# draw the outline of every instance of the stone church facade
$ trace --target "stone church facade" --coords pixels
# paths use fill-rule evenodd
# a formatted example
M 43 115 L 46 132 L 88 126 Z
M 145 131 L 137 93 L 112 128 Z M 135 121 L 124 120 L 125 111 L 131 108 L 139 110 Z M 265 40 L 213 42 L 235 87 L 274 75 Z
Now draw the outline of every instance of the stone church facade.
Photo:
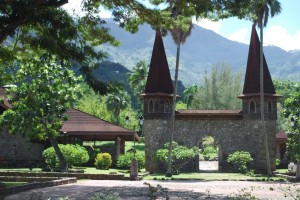
M 201 147 L 203 137 L 208 136 L 214 137 L 219 149 L 219 170 L 226 170 L 228 155 L 236 151 L 248 151 L 251 155 L 253 159 L 252 167 L 257 172 L 261 172 L 266 171 L 266 158 L 265 139 L 262 127 L 260 108 L 260 97 L 259 99 L 260 90 L 259 70 L 260 56 L 259 39 L 254 26 L 252 31 L 245 77 L 244 86 L 242 93 L 238 98 L 242 101 L 242 108 L 239 110 L 176 110 L 175 117 L 175 130 L 173 137 L 178 144 L 190 147 L 196 146 Z M 146 159 L 146 170 L 152 172 L 158 172 L 164 170 L 154 159 L 153 154 L 156 150 L 162 148 L 164 144 L 170 141 L 171 133 L 171 113 L 173 93 L 173 87 L 161 34 L 157 30 L 155 39 L 151 61 L 145 91 L 142 95 L 144 103 L 144 127 Z M 265 124 L 272 169 L 275 169 L 275 154 L 276 132 L 277 108 L 277 100 L 278 96 L 275 91 L 265 58 L 264 59 L 264 98 Z M 199 170 L 199 159 L 195 158 L 189 164 L 193 170 Z

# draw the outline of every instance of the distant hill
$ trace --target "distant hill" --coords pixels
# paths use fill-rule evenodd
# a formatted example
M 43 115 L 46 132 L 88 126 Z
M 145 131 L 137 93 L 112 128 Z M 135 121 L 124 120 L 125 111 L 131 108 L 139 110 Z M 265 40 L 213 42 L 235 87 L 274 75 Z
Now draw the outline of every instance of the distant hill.
M 181 49 L 179 78 L 186 87 L 194 83 L 200 83 L 205 70 L 210 70 L 211 65 L 222 62 L 231 66 L 234 71 L 239 71 L 244 73 L 247 60 L 249 46 L 245 44 L 240 43 L 229 40 L 219 35 L 212 31 L 208 30 L 196 25 L 195 24 L 191 35 Z M 109 61 L 125 66 L 130 71 L 136 63 L 141 60 L 145 60 L 149 62 L 151 57 L 155 33 L 149 25 L 142 25 L 136 34 L 131 34 L 120 28 L 114 22 L 110 21 L 106 26 L 111 29 L 110 33 L 123 43 L 118 47 L 112 47 L 107 45 L 103 45 L 98 48 L 108 52 L 110 56 L 108 60 Z M 296 80 L 300 75 L 300 51 L 288 52 L 274 46 L 266 46 L 264 50 L 268 65 L 273 78 L 280 79 L 289 79 Z M 174 73 L 176 48 L 170 35 L 163 38 L 169 64 L 172 74 Z

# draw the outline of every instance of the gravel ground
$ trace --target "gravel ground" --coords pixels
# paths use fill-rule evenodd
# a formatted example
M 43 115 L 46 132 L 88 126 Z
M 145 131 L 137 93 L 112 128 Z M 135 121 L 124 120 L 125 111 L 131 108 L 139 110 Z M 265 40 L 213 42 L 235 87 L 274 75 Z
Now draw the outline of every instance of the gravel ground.
M 84 181 L 80 181 L 77 183 L 53 187 L 36 189 L 12 195 L 6 197 L 5 200 L 49 199 L 53 200 L 62 197 L 68 197 L 68 199 L 81 200 L 88 200 L 96 193 L 110 194 L 115 192 L 119 194 L 120 199 L 137 200 L 142 200 L 151 199 L 150 187 L 144 183 L 149 183 L 153 190 L 160 188 L 168 188 L 165 192 L 161 190 L 152 193 L 153 199 L 164 199 L 168 196 L 171 200 L 188 199 L 230 199 L 230 197 L 242 197 L 238 199 L 250 199 L 249 197 L 254 196 L 259 199 L 296 199 L 296 190 L 300 188 L 300 184 L 269 182 L 239 181 L 149 181 L 123 181 L 101 180 L 88 180 Z

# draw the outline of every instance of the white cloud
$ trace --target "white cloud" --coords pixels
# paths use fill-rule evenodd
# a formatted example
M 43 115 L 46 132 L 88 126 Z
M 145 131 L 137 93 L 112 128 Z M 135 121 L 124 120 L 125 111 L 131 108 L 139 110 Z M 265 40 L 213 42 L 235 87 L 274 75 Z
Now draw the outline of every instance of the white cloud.
M 296 34 L 292 35 L 288 33 L 287 29 L 279 25 L 274 25 L 269 27 L 264 30 L 264 41 L 263 41 L 265 45 L 274 45 L 279 47 L 287 51 L 291 50 L 300 49 L 300 32 L 299 30 Z
M 247 28 L 243 28 L 241 29 L 236 32 L 232 34 L 227 37 L 228 39 L 242 43 L 249 44 L 250 38 L 249 34 L 249 30 Z
M 76 14 L 82 15 L 83 14 L 81 4 L 81 0 L 72 0 L 70 1 L 66 4 L 63 6 L 61 7 L 63 8 L 69 12 L 71 14 L 73 14 L 74 11 Z M 111 11 L 109 11 L 105 9 L 102 7 L 100 7 L 100 17 L 105 18 L 111 18 L 112 16 L 112 15 Z
M 222 22 L 220 21 L 216 21 L 218 22 L 211 21 L 207 19 L 203 19 L 197 20 L 194 18 L 193 19 L 193 23 L 198 25 L 206 29 L 211 30 L 217 33 L 220 33 L 220 28 L 221 30 Z

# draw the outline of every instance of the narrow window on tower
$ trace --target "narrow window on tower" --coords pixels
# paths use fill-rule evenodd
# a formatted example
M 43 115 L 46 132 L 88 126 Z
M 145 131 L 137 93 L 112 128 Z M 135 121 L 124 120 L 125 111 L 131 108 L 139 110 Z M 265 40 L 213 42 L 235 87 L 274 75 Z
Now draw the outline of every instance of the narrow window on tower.
M 153 113 L 154 111 L 154 104 L 152 98 L 149 102 L 148 107 L 148 111 L 149 113 Z
M 256 106 L 254 100 L 251 100 L 250 103 L 249 107 L 250 115 L 252 113 L 256 113 Z

